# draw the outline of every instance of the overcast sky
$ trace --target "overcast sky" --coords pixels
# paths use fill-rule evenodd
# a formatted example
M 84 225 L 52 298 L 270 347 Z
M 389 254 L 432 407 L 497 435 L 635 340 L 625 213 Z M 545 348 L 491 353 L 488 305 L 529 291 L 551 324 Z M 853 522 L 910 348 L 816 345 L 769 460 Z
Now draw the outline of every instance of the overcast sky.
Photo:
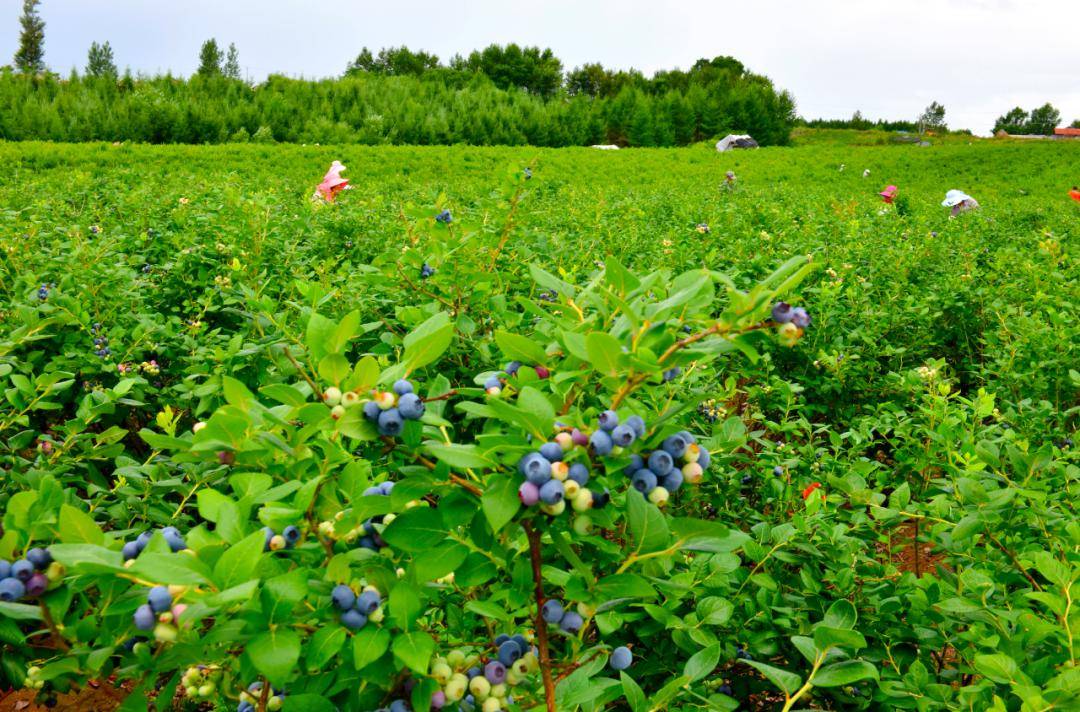
M 376 48 L 402 44 L 436 53 L 442 59 L 496 42 L 550 46 L 568 68 L 587 62 L 645 71 L 690 66 L 697 58 L 731 54 L 795 95 L 801 116 L 846 118 L 859 109 L 867 118 L 914 118 L 933 99 L 946 105 L 948 125 L 988 133 L 996 117 L 1017 104 L 1029 109 L 1049 101 L 1061 110 L 1064 124 L 1080 117 L 1080 0 L 809 0 L 764 0 L 737 2 L 726 0 L 559 0 L 400 0 L 396 2 L 285 0 L 44 0 L 40 10 L 46 22 L 46 62 L 52 70 L 63 72 L 83 66 L 90 41 L 110 41 L 120 67 L 150 73 L 168 70 L 185 75 L 195 70 L 200 42 L 214 36 L 223 46 L 235 41 L 245 73 L 257 81 L 274 72 L 317 78 L 339 74 L 363 46 Z M 9 62 L 17 46 L 22 0 L 0 0 L 0 64 Z

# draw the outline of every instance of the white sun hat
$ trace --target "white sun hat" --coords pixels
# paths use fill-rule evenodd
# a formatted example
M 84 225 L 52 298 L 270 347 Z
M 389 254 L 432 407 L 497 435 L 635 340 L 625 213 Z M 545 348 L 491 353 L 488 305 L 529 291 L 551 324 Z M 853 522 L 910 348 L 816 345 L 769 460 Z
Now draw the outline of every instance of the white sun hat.
M 942 207 L 953 207 L 967 200 L 973 200 L 972 197 L 962 191 L 954 189 L 947 191 L 945 199 L 942 203 Z

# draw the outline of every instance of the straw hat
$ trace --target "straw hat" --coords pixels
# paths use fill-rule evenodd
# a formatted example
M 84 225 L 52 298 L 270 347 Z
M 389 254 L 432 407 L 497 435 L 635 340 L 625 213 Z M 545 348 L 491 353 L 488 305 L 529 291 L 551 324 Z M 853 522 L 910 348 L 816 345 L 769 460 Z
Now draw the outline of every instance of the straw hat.
M 945 199 L 942 203 L 942 207 L 954 207 L 967 200 L 973 200 L 973 198 L 962 191 L 954 189 L 947 191 Z

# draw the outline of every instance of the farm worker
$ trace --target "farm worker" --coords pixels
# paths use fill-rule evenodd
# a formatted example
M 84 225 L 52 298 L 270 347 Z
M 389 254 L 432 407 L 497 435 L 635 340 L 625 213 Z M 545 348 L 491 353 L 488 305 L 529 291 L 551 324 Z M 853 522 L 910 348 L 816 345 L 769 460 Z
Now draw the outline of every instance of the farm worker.
M 954 217 L 963 212 L 980 208 L 979 203 L 973 198 L 962 191 L 953 189 L 948 191 L 944 200 L 941 206 L 951 208 L 951 217 Z
M 1069 193 L 1069 195 L 1075 202 L 1080 202 L 1080 187 L 1074 185 L 1072 189 Z
M 887 204 L 892 204 L 898 191 L 897 185 L 890 185 L 878 194 L 883 198 L 883 201 Z
M 865 169 L 863 173 L 863 177 L 867 179 L 870 175 L 870 171 L 869 169 Z
M 327 202 L 333 202 L 338 193 L 348 188 L 348 180 L 341 177 L 341 172 L 347 168 L 336 159 L 331 165 L 328 171 L 319 185 L 313 198 L 321 198 Z
M 736 186 L 737 178 L 734 172 L 728 169 L 725 174 L 725 179 L 722 187 L 727 190 L 733 190 Z

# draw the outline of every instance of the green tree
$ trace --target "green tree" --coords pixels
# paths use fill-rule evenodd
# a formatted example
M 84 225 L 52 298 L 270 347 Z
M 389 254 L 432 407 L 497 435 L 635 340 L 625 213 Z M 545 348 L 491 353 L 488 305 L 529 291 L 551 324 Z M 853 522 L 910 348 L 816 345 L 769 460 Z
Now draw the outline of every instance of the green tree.
M 345 76 L 352 76 L 362 72 L 371 72 L 375 71 L 375 61 L 372 52 L 365 46 L 358 56 L 346 67 Z
M 87 75 L 93 77 L 117 77 L 118 71 L 114 61 L 113 51 L 108 40 L 102 44 L 95 42 L 92 43 L 89 49 L 86 70 Z
M 1061 118 L 1060 112 L 1050 103 L 1047 103 L 1036 109 L 1032 110 L 1028 126 L 1030 132 L 1034 134 L 1045 135 L 1052 135 L 1060 122 Z
M 238 59 L 238 51 L 234 43 L 230 43 L 222 72 L 226 78 L 239 80 L 241 77 L 241 71 Z
M 1029 113 L 1020 107 L 1015 107 L 997 119 L 993 128 L 994 133 L 1001 131 L 1011 134 L 1022 134 L 1028 132 L 1029 118 Z
M 935 101 L 930 104 L 919 117 L 918 122 L 920 128 L 920 132 L 930 130 L 944 131 L 948 129 L 945 120 L 946 110 L 944 106 Z
M 19 46 L 14 58 L 15 67 L 21 72 L 29 74 L 38 73 L 45 70 L 44 55 L 44 35 L 45 21 L 40 17 L 37 8 L 41 0 L 23 0 L 23 12 L 20 18 L 21 29 Z
M 222 74 L 222 66 L 223 55 L 215 39 L 212 38 L 205 41 L 202 46 L 200 52 L 200 64 L 196 74 L 204 77 L 219 76 Z
M 1070 128 L 1072 128 L 1076 129 L 1080 128 L 1080 119 L 1076 119 L 1078 120 L 1074 120 L 1070 126 Z

